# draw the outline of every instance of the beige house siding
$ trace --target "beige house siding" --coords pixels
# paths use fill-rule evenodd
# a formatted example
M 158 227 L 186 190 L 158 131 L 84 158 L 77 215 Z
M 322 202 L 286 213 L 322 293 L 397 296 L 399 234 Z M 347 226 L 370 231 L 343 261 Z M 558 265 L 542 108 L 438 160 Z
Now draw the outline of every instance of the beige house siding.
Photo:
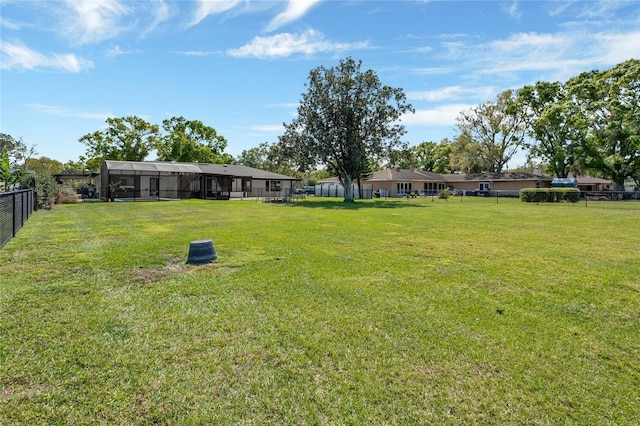
M 411 193 L 419 195 L 436 195 L 446 188 L 445 182 L 433 182 L 417 181 L 399 180 L 401 181 L 383 182 L 374 182 L 368 181 L 372 186 L 374 193 L 377 192 L 389 197 L 404 196 Z
M 488 184 L 489 186 L 488 191 L 496 191 L 504 193 L 510 193 L 504 195 L 518 195 L 520 190 L 524 188 L 548 187 L 550 185 L 543 185 L 534 180 L 512 181 L 501 181 L 479 180 L 481 181 L 451 182 L 447 182 L 448 187 L 452 190 L 460 191 L 461 190 L 473 191 L 486 190 L 486 185 L 481 188 L 480 184 Z
M 509 172 L 505 173 L 463 174 L 439 174 L 422 171 L 403 169 L 385 169 L 373 173 L 371 177 L 363 182 L 371 184 L 374 193 L 384 197 L 400 197 L 412 193 L 418 195 L 438 195 L 447 187 L 454 191 L 468 195 L 475 195 L 479 193 L 483 195 L 519 196 L 519 191 L 524 188 L 551 187 L 552 178 L 526 173 Z M 325 181 L 336 182 L 332 178 Z
M 525 188 L 550 187 L 552 179 L 525 173 L 504 173 L 502 174 L 483 174 L 473 175 L 453 174 L 443 175 L 448 187 L 456 192 L 479 191 L 487 195 L 518 196 L 521 189 Z
M 394 197 L 405 196 L 409 194 L 420 195 L 436 195 L 446 187 L 445 182 L 441 175 L 429 172 L 405 169 L 385 169 L 374 173 L 366 182 L 372 185 L 374 193 L 378 193 L 382 196 Z

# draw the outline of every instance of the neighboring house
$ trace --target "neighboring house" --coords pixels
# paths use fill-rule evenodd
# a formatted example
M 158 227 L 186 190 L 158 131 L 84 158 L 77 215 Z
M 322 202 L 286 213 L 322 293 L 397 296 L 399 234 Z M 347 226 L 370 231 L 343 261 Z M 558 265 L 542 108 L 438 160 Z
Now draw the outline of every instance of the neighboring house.
M 575 179 L 577 180 L 578 188 L 581 191 L 592 192 L 607 191 L 611 190 L 613 184 L 611 180 L 588 176 L 576 176 Z M 573 174 L 569 174 L 569 178 L 573 178 Z
M 371 198 L 371 192 L 383 197 L 389 197 L 406 196 L 411 194 L 422 195 L 436 195 L 445 189 L 446 184 L 441 175 L 434 173 L 423 171 L 404 169 L 386 169 L 373 172 L 369 178 L 362 180 L 363 188 L 369 190 L 369 197 L 362 198 Z M 338 178 L 334 177 L 319 180 L 320 189 L 316 188 L 316 194 L 323 192 L 325 187 L 333 188 L 337 186 L 341 186 Z M 356 194 L 357 186 L 354 182 L 354 194 Z
M 385 169 L 373 173 L 365 182 L 372 184 L 374 192 L 384 197 L 406 196 L 411 194 L 426 195 L 436 195 L 443 191 L 446 187 L 446 182 L 442 175 L 430 172 L 406 169 Z
M 297 178 L 239 165 L 162 162 L 157 161 L 151 162 L 113 161 L 109 160 L 102 164 L 100 176 L 100 195 L 102 199 L 186 199 L 190 198 L 213 199 L 223 199 L 251 197 L 265 197 L 282 198 L 290 195 Z
M 441 175 L 450 189 L 459 192 L 483 195 L 490 195 L 499 194 L 505 196 L 519 196 L 519 191 L 524 188 L 531 188 L 550 187 L 553 179 L 551 178 L 530 173 L 518 172 L 506 172 L 504 173 L 457 174 L 447 174 Z
M 363 183 L 372 185 L 373 191 L 383 197 L 400 197 L 410 195 L 421 195 L 425 196 L 438 195 L 447 188 L 460 194 L 469 195 L 484 195 L 519 196 L 519 190 L 525 188 L 550 187 L 553 179 L 529 173 L 517 173 L 513 172 L 503 173 L 459 174 L 440 174 L 424 171 L 405 169 L 385 169 L 373 173 L 369 179 L 363 180 Z M 337 178 L 330 178 L 318 182 L 324 185 L 337 183 Z

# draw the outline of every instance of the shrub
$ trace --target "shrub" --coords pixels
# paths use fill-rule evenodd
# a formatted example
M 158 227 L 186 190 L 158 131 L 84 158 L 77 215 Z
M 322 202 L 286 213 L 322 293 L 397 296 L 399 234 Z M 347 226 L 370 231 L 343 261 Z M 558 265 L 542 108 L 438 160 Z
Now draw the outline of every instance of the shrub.
M 55 198 L 55 204 L 73 204 L 78 202 L 78 195 L 74 187 L 66 185 L 59 185 Z
M 525 188 L 520 190 L 520 200 L 526 202 L 578 202 L 580 197 L 580 191 L 575 188 Z
M 575 203 L 579 201 L 580 199 L 580 192 L 578 189 L 570 188 L 566 188 L 564 192 L 565 200 L 569 202 Z
M 439 194 L 438 198 L 448 200 L 448 199 L 450 196 L 451 192 L 449 187 L 447 187 Z
M 21 182 L 21 186 L 25 188 L 33 188 L 35 195 L 35 209 L 49 208 L 53 205 L 56 197 L 57 185 L 54 178 L 50 173 L 41 172 L 37 172 L 34 174 L 25 175 Z
M 526 188 L 521 190 L 520 191 L 520 199 L 525 202 L 546 202 L 548 196 L 547 192 L 543 189 L 537 188 Z

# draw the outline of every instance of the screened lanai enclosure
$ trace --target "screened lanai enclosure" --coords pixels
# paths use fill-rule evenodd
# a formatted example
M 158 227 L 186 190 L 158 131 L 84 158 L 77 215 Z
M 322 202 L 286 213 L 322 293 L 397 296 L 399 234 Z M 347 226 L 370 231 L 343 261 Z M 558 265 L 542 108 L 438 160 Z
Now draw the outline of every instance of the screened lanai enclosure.
M 112 201 L 116 199 L 121 200 L 152 199 L 186 199 L 196 197 L 201 190 L 201 171 L 196 165 L 153 162 L 133 162 L 105 161 L 102 166 L 100 192 L 101 198 Z
M 108 160 L 103 163 L 100 176 L 100 199 L 112 201 L 174 200 L 196 198 L 218 200 L 227 200 L 231 198 L 256 197 L 283 197 L 292 191 L 296 178 L 239 165 L 209 164 L 166 162 L 149 162 L 115 161 Z

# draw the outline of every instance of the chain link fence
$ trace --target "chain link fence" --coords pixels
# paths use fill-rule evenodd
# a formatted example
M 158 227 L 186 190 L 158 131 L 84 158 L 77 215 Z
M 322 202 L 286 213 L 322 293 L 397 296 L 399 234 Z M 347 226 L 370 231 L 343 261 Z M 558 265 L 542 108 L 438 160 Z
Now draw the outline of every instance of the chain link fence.
M 33 189 L 24 190 L 0 193 L 0 248 L 2 248 L 10 239 L 14 237 L 19 230 L 34 211 L 34 193 Z

